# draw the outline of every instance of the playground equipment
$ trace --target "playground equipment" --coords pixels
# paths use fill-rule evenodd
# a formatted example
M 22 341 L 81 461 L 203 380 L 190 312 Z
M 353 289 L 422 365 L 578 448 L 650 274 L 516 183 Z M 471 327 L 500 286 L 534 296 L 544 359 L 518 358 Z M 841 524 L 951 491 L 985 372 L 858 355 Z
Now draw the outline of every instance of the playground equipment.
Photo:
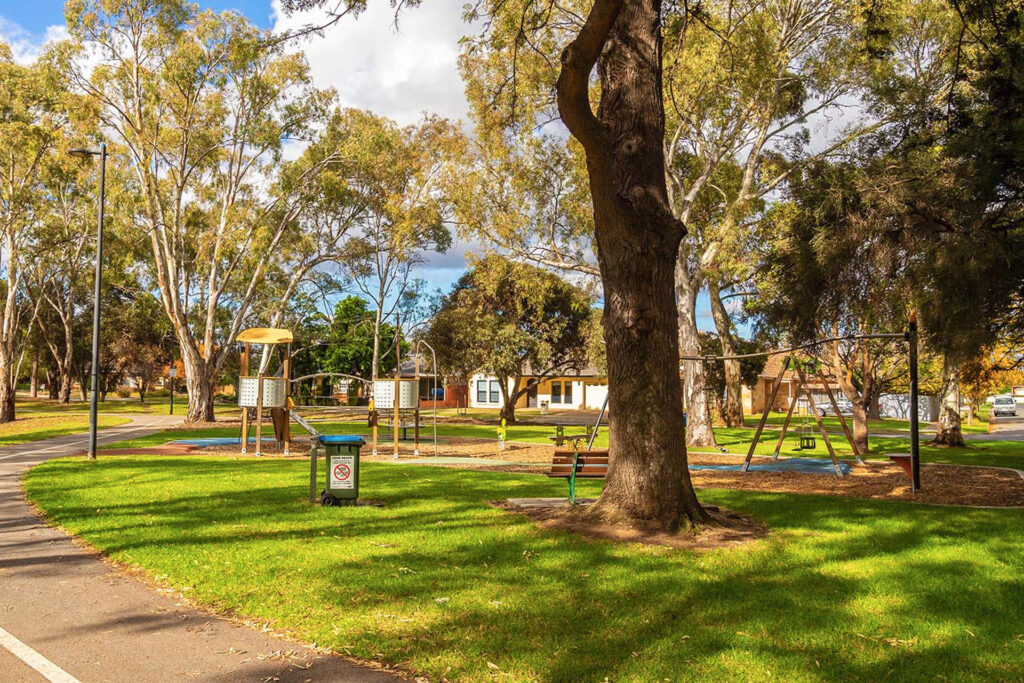
M 236 340 L 244 345 L 241 356 L 238 395 L 238 405 L 241 409 L 241 431 L 239 441 L 242 447 L 241 452 L 246 454 L 249 446 L 250 410 L 255 410 L 256 440 L 255 456 L 261 456 L 263 415 L 265 409 L 269 408 L 275 436 L 285 455 L 289 454 L 290 444 L 290 351 L 293 338 L 289 330 L 274 328 L 251 328 L 240 333 Z M 283 346 L 279 375 L 267 376 L 263 374 L 274 348 Z M 255 376 L 250 374 L 251 349 L 254 344 L 272 348 L 265 350 L 265 358 L 259 365 Z
M 853 436 L 823 373 L 820 366 L 812 360 L 796 360 L 791 356 L 786 356 L 779 373 L 773 382 L 771 394 L 759 423 L 745 459 L 742 470 L 747 471 L 769 414 L 774 404 L 785 374 L 792 363 L 797 374 L 798 382 L 773 452 L 773 460 L 777 460 L 794 413 L 802 393 L 806 399 L 809 412 L 814 418 L 823 441 L 830 456 L 837 476 L 842 477 L 844 473 L 841 467 L 808 384 L 807 375 L 812 372 L 817 377 L 829 400 L 857 460 L 863 465 L 862 454 L 854 441 Z M 816 445 L 809 431 L 800 431 L 800 449 L 812 449 Z
M 401 329 L 399 325 L 395 337 L 395 375 L 391 378 L 374 381 L 372 385 L 373 392 L 369 407 L 369 422 L 372 429 L 372 455 L 378 455 L 378 441 L 381 418 L 384 424 L 390 426 L 393 445 L 393 459 L 399 459 L 399 432 L 406 439 L 410 421 L 413 428 L 414 456 L 419 457 L 420 433 L 420 400 L 419 396 L 420 374 L 420 355 L 416 352 L 414 366 L 414 377 L 410 379 L 402 377 L 400 351 Z M 417 350 L 421 344 L 432 350 L 434 381 L 434 394 L 436 398 L 436 354 L 431 346 L 419 339 L 416 345 Z M 434 456 L 438 457 L 436 399 L 433 414 Z
M 920 490 L 919 415 L 918 347 L 918 331 L 915 311 L 910 311 L 907 330 L 903 333 L 886 333 L 849 335 L 818 339 L 784 349 L 727 356 L 682 356 L 681 361 L 708 362 L 727 360 L 741 360 L 793 352 L 804 349 L 812 349 L 824 343 L 873 339 L 894 341 L 902 340 L 907 342 L 910 386 L 910 430 L 911 452 L 909 456 L 909 470 L 913 492 Z M 781 371 L 774 381 L 764 412 L 759 422 L 742 468 L 744 472 L 748 471 L 752 457 L 780 388 L 785 373 L 791 361 L 791 356 L 786 356 Z M 806 388 L 806 374 L 798 363 L 795 368 L 800 379 L 800 385 L 794 398 L 798 397 L 802 387 L 806 392 L 816 421 L 833 463 L 837 476 L 843 476 L 843 471 L 836 457 L 810 393 Z M 844 418 L 819 368 L 817 373 L 825 388 L 846 437 L 850 442 L 858 461 L 863 462 Z M 791 401 L 783 429 L 775 448 L 773 458 L 777 459 L 796 401 Z

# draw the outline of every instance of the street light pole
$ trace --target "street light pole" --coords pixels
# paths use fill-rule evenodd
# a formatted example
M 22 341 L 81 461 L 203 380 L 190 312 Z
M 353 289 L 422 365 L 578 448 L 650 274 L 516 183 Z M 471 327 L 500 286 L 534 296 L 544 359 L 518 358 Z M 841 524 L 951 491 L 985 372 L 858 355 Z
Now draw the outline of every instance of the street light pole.
M 81 157 L 100 156 L 100 181 L 97 238 L 95 265 L 93 324 L 90 411 L 88 459 L 95 460 L 97 456 L 97 435 L 99 384 L 99 355 L 101 308 L 102 259 L 105 200 L 105 170 L 107 155 L 106 142 L 100 144 L 99 150 L 75 149 L 70 151 L 71 155 Z

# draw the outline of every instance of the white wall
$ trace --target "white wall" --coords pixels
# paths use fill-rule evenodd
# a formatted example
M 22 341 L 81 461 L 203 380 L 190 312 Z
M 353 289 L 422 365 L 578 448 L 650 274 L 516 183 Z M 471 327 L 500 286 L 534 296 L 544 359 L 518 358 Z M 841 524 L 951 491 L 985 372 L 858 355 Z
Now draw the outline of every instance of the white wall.
M 581 409 L 600 409 L 607 393 L 607 384 L 588 385 L 584 391 L 584 380 L 558 380 L 563 383 L 562 391 L 560 393 L 560 402 L 552 401 L 551 382 L 542 382 L 541 389 L 537 393 L 537 408 L 541 402 L 547 402 L 551 410 Z M 502 404 L 500 392 L 496 378 L 478 373 L 472 376 L 469 386 L 469 407 L 474 408 L 500 408 Z M 478 384 L 481 380 L 486 383 L 485 401 L 478 400 Z M 564 383 L 572 384 L 571 401 L 564 401 Z M 491 401 L 492 395 L 491 387 L 497 392 L 496 401 Z M 509 391 L 513 382 L 509 380 Z M 525 397 L 522 402 L 525 406 Z

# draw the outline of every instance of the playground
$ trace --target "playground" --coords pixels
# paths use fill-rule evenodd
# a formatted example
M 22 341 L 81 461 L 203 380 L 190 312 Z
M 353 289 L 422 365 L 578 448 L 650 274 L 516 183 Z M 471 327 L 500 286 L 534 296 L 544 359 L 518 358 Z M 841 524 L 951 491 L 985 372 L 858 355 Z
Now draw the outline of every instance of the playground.
M 288 342 L 280 331 L 248 330 L 244 344 L 270 343 L 279 361 L 244 348 L 238 418 L 212 426 L 168 429 L 101 450 L 96 463 L 73 457 L 48 461 L 27 472 L 25 493 L 49 521 L 183 602 L 361 661 L 375 662 L 406 675 L 442 680 L 697 679 L 938 678 L 954 670 L 964 678 L 1003 679 L 1024 676 L 1024 610 L 1020 548 L 1024 541 L 1024 455 L 1017 444 L 988 441 L 963 450 L 919 446 L 921 487 L 914 491 L 906 470 L 888 455 L 908 450 L 905 436 L 872 437 L 872 450 L 859 453 L 845 437 L 841 418 L 832 424 L 789 416 L 780 425 L 763 418 L 756 429 L 720 430 L 720 450 L 689 449 L 688 464 L 701 501 L 720 524 L 698 535 L 653 533 L 584 519 L 586 504 L 600 496 L 607 467 L 608 426 L 495 425 L 479 418 L 423 416 L 399 377 L 383 379 L 366 416 L 297 409 L 289 399 Z
M 1023 511 L 940 507 L 879 500 L 744 490 L 701 489 L 701 501 L 761 520 L 771 531 L 765 539 L 698 552 L 596 540 L 541 525 L 488 503 L 499 498 L 565 497 L 565 483 L 537 475 L 370 462 L 363 466 L 362 496 L 387 502 L 385 507 L 323 508 L 306 503 L 307 465 L 303 458 L 238 456 L 227 457 L 103 456 L 94 464 L 75 458 L 50 461 L 27 473 L 27 495 L 49 518 L 122 566 L 143 570 L 151 582 L 215 613 L 266 627 L 358 660 L 373 660 L 434 680 L 653 680 L 684 677 L 703 680 L 860 678 L 935 679 L 956 671 L 961 679 L 1014 680 L 1024 675 Z M 580 497 L 598 496 L 602 482 L 581 482 Z

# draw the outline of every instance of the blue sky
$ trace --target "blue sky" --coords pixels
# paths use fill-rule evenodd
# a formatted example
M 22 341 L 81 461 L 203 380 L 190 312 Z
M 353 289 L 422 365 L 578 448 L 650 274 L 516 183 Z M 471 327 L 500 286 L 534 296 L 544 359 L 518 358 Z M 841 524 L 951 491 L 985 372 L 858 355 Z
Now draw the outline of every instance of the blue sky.
M 367 9 L 358 19 L 346 18 L 322 37 L 311 37 L 302 45 L 318 87 L 334 87 L 342 106 L 361 107 L 391 117 L 403 125 L 414 122 L 426 112 L 457 119 L 465 119 L 466 105 L 456 67 L 459 39 L 473 29 L 461 21 L 464 0 L 430 0 L 403 15 L 399 29 L 395 27 L 392 7 L 383 0 L 371 0 Z M 0 0 L 0 37 L 12 44 L 16 57 L 30 59 L 49 38 L 60 38 L 64 21 L 62 0 Z M 320 15 L 283 17 L 277 10 L 279 0 L 199 0 L 200 7 L 217 10 L 236 9 L 261 28 L 293 28 L 305 25 Z M 419 276 L 426 280 L 429 290 L 447 290 L 464 271 L 466 251 L 476 250 L 473 244 L 457 241 L 448 254 L 432 257 Z M 703 329 L 713 329 L 707 297 L 703 295 L 698 305 L 698 325 Z

